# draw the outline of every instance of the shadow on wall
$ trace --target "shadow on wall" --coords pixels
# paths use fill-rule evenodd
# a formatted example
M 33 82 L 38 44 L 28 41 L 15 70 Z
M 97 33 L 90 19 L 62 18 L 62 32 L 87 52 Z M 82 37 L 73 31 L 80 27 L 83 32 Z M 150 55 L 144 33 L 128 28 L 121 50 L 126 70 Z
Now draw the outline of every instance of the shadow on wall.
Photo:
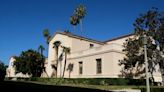
M 73 63 L 69 63 L 67 69 L 67 70 L 69 73 L 69 79 L 71 77 L 71 73 L 73 70 L 74 64 Z
M 25 90 L 25 91 L 29 92 L 33 91 L 40 92 L 107 92 L 107 91 L 99 90 L 95 89 L 81 88 L 73 87 L 63 86 L 59 86 L 45 85 L 30 83 L 21 82 L 11 81 L 3 81 L 5 82 L 0 82 L 0 89 L 5 91 L 7 92 L 11 90 L 15 92 L 15 91 L 17 92 L 21 92 Z M 111 92 L 109 90 L 108 92 Z

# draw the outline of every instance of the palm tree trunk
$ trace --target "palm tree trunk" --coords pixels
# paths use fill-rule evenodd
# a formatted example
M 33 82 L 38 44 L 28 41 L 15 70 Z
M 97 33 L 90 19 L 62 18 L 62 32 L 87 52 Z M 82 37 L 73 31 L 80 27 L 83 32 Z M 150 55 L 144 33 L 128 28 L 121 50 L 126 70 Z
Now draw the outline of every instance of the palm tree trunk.
M 46 74 L 49 79 L 49 76 L 46 70 L 45 72 Z
M 57 61 L 56 66 L 56 77 L 57 79 L 57 75 L 58 65 L 58 48 L 56 48 L 56 63 Z
M 46 69 L 44 67 L 44 70 L 43 70 L 47 77 L 49 78 L 49 74 L 48 76 Z
M 43 58 L 43 49 L 41 49 L 41 50 L 42 60 Z
M 62 61 L 60 61 L 60 77 L 61 79 L 62 71 Z
M 63 72 L 62 78 L 64 78 L 65 71 L 67 58 L 67 53 L 65 51 L 65 59 Z

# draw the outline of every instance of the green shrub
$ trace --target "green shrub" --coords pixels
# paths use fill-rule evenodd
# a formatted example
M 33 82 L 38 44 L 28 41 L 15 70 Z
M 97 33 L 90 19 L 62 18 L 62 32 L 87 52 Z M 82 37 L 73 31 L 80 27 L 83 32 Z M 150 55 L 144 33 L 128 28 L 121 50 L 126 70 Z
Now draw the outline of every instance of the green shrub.
M 82 84 L 87 85 L 85 84 L 92 85 L 139 85 L 137 86 L 145 85 L 145 81 L 143 78 L 142 80 L 138 79 L 133 79 L 117 78 L 75 78 L 71 79 L 65 78 L 64 79 L 60 78 L 43 78 L 34 77 L 30 78 L 18 78 L 18 80 L 33 81 L 44 82 L 44 83 L 59 84 L 57 85 L 64 84 Z
M 150 88 L 150 91 L 153 92 L 164 92 L 164 88 Z M 140 88 L 141 90 L 141 92 L 146 92 L 146 88 Z
M 2 62 L 0 60 L 0 81 L 3 81 L 5 79 L 6 71 L 7 66 Z
M 144 87 L 139 87 L 142 85 L 146 86 L 145 85 L 145 80 L 143 79 L 133 79 L 117 78 L 73 78 L 71 79 L 67 78 L 61 79 L 63 78 L 43 78 L 34 77 L 30 78 L 17 78 L 17 80 L 32 81 L 42 82 L 45 83 L 58 85 L 65 84 L 75 85 L 79 84 L 86 85 L 123 85 L 125 86 L 130 85 L 139 86 L 135 88 L 140 89 L 141 89 L 141 92 L 146 92 L 146 88 Z M 164 92 L 164 88 L 157 88 L 151 87 L 151 92 Z

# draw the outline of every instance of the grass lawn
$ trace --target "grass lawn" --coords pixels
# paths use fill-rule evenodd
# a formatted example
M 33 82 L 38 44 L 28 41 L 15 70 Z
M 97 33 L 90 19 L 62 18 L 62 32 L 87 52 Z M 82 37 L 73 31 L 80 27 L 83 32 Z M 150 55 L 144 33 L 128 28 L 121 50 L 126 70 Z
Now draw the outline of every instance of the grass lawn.
M 85 84 L 87 85 L 81 84 L 63 84 L 57 85 L 52 83 L 46 82 L 39 82 L 29 81 L 29 83 L 32 83 L 46 85 L 50 85 L 63 86 L 70 87 L 81 88 L 96 89 L 106 91 L 116 90 L 127 89 L 135 89 L 146 88 L 146 86 L 120 86 L 114 85 L 116 86 L 112 85 L 106 85 L 108 86 L 102 85 L 89 85 Z M 151 88 L 164 88 L 164 86 L 151 86 Z
M 85 88 L 77 87 L 62 85 L 47 85 L 46 83 L 46 85 L 42 83 L 37 83 L 27 82 L 11 81 L 3 81 L 5 82 L 0 82 L 0 90 L 4 91 L 3 92 L 7 91 L 6 92 L 12 91 L 13 92 L 35 92 L 33 91 L 38 92 L 107 92 L 107 91 L 95 89 Z
M 56 92 L 86 92 L 84 91 L 91 92 L 112 92 L 111 90 L 129 89 L 135 89 L 145 88 L 145 86 L 116 86 L 110 85 L 106 86 L 100 85 L 89 85 L 85 84 L 87 85 L 81 84 L 63 84 L 57 85 L 53 83 L 45 82 L 28 81 L 3 81 L 5 82 L 0 82 L 0 88 L 1 90 L 10 91 L 10 90 L 15 92 L 15 91 L 19 92 L 22 91 L 26 91 L 24 92 L 28 91 L 31 92 L 29 91 L 44 92 L 53 92 L 51 91 Z M 153 88 L 164 88 L 164 87 L 152 86 L 150 87 Z M 157 91 L 152 91 L 155 92 Z M 144 90 L 146 89 L 142 89 Z M 159 90 L 158 92 L 160 92 Z M 162 92 L 164 92 L 163 90 Z

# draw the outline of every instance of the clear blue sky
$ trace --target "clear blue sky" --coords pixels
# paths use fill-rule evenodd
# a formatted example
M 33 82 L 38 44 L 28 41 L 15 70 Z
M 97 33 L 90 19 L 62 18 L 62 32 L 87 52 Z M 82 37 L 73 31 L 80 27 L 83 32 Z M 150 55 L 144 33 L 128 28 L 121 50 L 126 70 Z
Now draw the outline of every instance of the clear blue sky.
M 164 0 L 0 0 L 0 59 L 7 65 L 10 57 L 14 55 L 19 55 L 23 51 L 31 48 L 36 50 L 40 44 L 44 45 L 47 48 L 46 42 L 42 35 L 43 29 L 48 28 L 52 36 L 56 30 L 63 30 L 67 29 L 76 34 L 80 34 L 80 30 L 75 32 L 69 22 L 69 18 L 72 14 L 77 5 L 81 3 L 85 5 L 87 9 L 87 14 L 83 22 L 83 27 L 84 31 L 83 36 L 84 36 L 98 40 L 103 41 L 133 32 L 133 25 L 132 25 L 135 20 L 140 14 L 145 12 L 151 8 L 151 7 L 155 7 L 159 8 L 159 11 L 164 11 Z M 44 53 L 47 55 L 47 52 Z

